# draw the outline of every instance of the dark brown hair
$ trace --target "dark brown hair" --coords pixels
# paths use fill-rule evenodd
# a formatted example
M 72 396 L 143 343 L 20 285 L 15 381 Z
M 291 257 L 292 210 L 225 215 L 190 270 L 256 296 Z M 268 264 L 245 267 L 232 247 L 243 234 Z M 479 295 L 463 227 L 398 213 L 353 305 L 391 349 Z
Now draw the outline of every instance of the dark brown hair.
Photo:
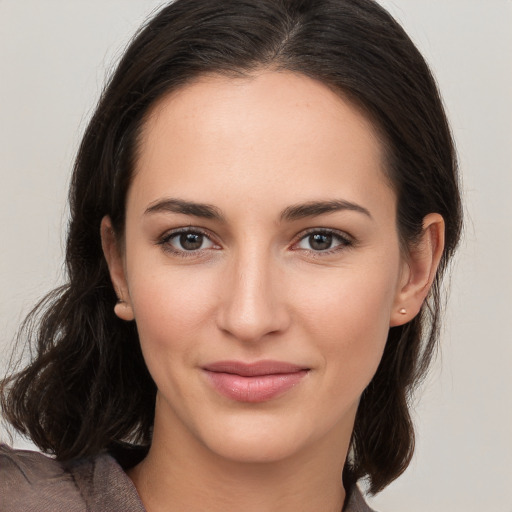
M 370 0 L 178 0 L 159 11 L 134 38 L 107 85 L 85 133 L 75 163 L 70 192 L 70 219 L 66 258 L 68 284 L 46 296 L 30 315 L 19 334 L 30 341 L 34 357 L 26 368 L 2 382 L 2 404 L 5 416 L 17 430 L 28 436 L 43 450 L 64 459 L 102 452 L 120 440 L 149 445 L 151 438 L 156 389 L 142 357 L 135 323 L 122 322 L 112 313 L 116 298 L 101 248 L 100 221 L 105 214 L 111 217 L 115 231 L 123 234 L 125 201 L 133 170 L 138 138 L 147 112 L 157 99 L 207 72 L 242 77 L 258 69 L 289 70 L 321 81 L 363 108 L 381 134 L 387 157 L 387 171 L 398 198 L 397 228 L 404 247 L 410 247 L 421 233 L 423 216 L 434 211 L 443 215 L 446 225 L 446 244 L 441 264 L 429 297 L 418 316 L 404 326 L 391 328 L 382 360 L 374 378 L 362 395 L 344 476 L 351 481 L 368 476 L 371 492 L 379 491 L 405 470 L 414 450 L 414 433 L 409 412 L 410 395 L 427 369 L 438 339 L 440 310 L 440 280 L 460 237 L 461 211 L 456 159 L 450 131 L 435 82 L 427 65 L 405 32 L 382 7 Z

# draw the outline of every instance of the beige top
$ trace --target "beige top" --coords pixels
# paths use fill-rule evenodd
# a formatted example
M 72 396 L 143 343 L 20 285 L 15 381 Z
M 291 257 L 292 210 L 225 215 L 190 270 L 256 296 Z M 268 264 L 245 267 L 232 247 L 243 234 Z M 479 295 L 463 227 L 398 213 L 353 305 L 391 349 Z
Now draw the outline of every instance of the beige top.
M 0 445 L 0 512 L 145 512 L 144 507 L 132 482 L 124 470 L 136 464 L 141 458 L 141 452 L 126 447 L 116 450 L 115 455 L 107 453 L 92 457 L 80 459 L 69 462 L 60 462 L 40 453 L 30 451 L 14 450 L 5 445 Z M 354 487 L 348 495 L 348 500 L 342 512 L 373 512 L 366 504 L 358 488 Z

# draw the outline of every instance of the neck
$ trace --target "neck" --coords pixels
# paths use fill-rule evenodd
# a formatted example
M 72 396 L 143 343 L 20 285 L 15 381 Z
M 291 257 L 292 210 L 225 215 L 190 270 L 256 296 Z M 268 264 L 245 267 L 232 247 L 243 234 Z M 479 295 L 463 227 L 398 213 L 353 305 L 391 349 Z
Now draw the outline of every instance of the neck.
M 294 512 L 298 510 L 306 512 L 341 512 L 346 495 L 341 477 L 350 437 L 350 432 L 345 436 L 338 436 L 316 443 L 285 459 L 266 462 L 243 462 L 227 459 L 218 455 L 199 442 L 188 432 L 173 431 L 171 435 L 166 435 L 167 430 L 156 420 L 153 440 L 148 456 L 137 466 L 129 472 L 147 512 L 204 512 L 206 503 L 210 512 L 241 510 L 245 512 Z

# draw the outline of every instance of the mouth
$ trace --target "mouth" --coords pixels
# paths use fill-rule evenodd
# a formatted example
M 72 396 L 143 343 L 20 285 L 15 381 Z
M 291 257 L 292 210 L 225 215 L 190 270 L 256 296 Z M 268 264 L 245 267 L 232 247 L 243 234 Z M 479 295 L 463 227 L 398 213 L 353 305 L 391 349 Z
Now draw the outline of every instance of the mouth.
M 206 365 L 203 369 L 208 381 L 217 392 L 230 399 L 241 402 L 249 402 L 254 403 L 267 401 L 282 395 L 300 383 L 311 369 L 286 362 L 264 360 L 252 363 L 245 363 L 237 361 L 221 361 Z

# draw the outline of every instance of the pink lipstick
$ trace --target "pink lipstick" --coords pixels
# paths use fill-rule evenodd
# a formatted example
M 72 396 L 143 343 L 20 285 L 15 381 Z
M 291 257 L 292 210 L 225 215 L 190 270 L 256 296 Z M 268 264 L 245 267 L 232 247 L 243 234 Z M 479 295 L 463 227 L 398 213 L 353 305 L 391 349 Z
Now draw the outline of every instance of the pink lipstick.
M 221 361 L 206 365 L 203 369 L 211 385 L 221 394 L 235 401 L 256 403 L 266 401 L 281 395 L 295 386 L 307 375 L 309 369 L 288 363 L 266 360 L 253 363 L 245 363 L 237 361 Z

